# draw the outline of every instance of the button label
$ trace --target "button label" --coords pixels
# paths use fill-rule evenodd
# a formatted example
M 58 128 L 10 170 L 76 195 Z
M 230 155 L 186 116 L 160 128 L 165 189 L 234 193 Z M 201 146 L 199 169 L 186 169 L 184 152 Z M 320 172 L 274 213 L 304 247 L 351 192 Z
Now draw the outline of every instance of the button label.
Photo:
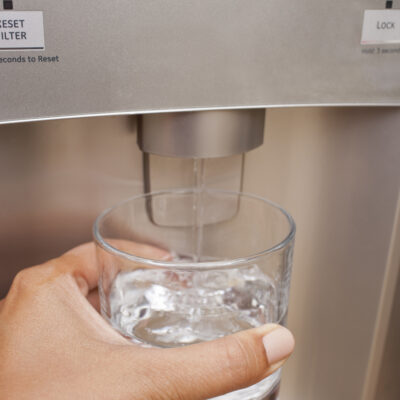
M 395 29 L 395 22 L 386 22 L 378 21 L 377 24 L 377 29 Z
M 43 16 L 43 12 L 39 11 L 9 11 L 5 12 L 0 12 L 0 50 L 44 50 L 44 37 Z
M 365 10 L 364 15 L 361 44 L 363 45 L 374 44 L 385 44 L 400 43 L 400 9 L 386 9 L 384 10 Z

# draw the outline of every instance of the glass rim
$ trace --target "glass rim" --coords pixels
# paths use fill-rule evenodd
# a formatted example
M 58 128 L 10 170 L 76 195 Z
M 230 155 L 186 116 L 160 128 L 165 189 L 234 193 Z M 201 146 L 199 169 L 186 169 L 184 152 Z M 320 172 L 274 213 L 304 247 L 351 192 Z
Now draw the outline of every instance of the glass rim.
M 283 208 L 277 204 L 267 199 L 257 195 L 249 193 L 236 191 L 228 191 L 216 189 L 204 189 L 205 193 L 233 195 L 238 195 L 241 197 L 251 198 L 262 202 L 280 211 L 289 223 L 289 232 L 280 242 L 269 248 L 262 251 L 245 256 L 219 261 L 182 262 L 157 260 L 136 256 L 127 252 L 120 250 L 113 246 L 105 240 L 100 232 L 100 224 L 104 218 L 116 209 L 130 202 L 143 198 L 168 194 L 187 194 L 196 192 L 196 188 L 189 188 L 187 189 L 175 189 L 163 190 L 136 195 L 122 201 L 104 210 L 96 219 L 93 226 L 93 237 L 96 244 L 109 253 L 137 263 L 153 267 L 178 270 L 199 269 L 228 269 L 237 266 L 245 265 L 255 261 L 265 256 L 280 250 L 293 240 L 296 232 L 296 225 L 292 216 Z

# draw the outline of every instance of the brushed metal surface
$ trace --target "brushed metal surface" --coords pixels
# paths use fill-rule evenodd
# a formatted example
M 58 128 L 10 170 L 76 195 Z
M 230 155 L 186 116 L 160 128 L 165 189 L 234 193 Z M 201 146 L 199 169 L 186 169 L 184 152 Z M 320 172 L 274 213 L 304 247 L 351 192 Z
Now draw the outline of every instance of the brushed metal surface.
M 400 108 L 377 109 L 373 108 L 335 109 L 311 108 L 310 109 L 270 110 L 267 114 L 265 140 L 268 144 L 247 154 L 243 190 L 257 193 L 279 203 L 293 215 L 297 229 L 288 324 L 296 336 L 296 350 L 284 371 L 280 399 L 285 400 L 361 400 L 365 381 L 393 227 L 400 184 Z M 398 379 L 398 370 L 389 367 L 384 370 L 394 375 L 387 379 Z
M 1 88 L 0 109 L 0 121 L 23 120 L 94 114 L 133 113 L 144 111 L 291 105 L 340 104 L 400 104 L 400 53 L 374 54 L 363 53 L 360 44 L 364 9 L 384 8 L 384 1 L 368 0 L 340 0 L 332 1 L 310 0 L 247 0 L 167 0 L 144 1 L 138 0 L 73 0 L 58 2 L 51 0 L 20 0 L 14 4 L 15 10 L 43 10 L 46 51 L 0 51 L 0 57 L 59 56 L 59 62 L 51 63 L 0 63 Z
M 400 341 L 399 337 L 400 333 L 400 273 L 398 277 L 396 288 L 395 300 L 393 304 L 392 309 L 389 328 L 387 334 L 379 378 L 374 399 L 397 400 L 400 398 L 400 386 L 398 376 L 398 371 L 400 371 Z
M 281 400 L 352 400 L 361 399 L 381 292 L 400 181 L 400 108 L 357 108 L 307 108 L 269 110 L 266 121 L 265 145 L 247 154 L 243 190 L 265 196 L 281 204 L 294 215 L 298 229 L 295 252 L 289 319 L 289 325 L 296 335 L 297 347 L 283 374 Z M 8 125 L 0 126 L 0 260 L 0 292 L 4 295 L 15 273 L 20 269 L 56 256 L 72 246 L 91 239 L 91 224 L 100 210 L 143 190 L 141 153 L 136 144 L 136 135 L 132 121 L 124 116 Z M 384 372 L 397 374 L 398 370 L 387 368 Z
M 400 399 L 400 387 L 398 379 L 398 372 L 400 369 L 400 343 L 399 339 L 400 331 L 400 189 L 399 194 L 396 215 L 394 219 L 393 230 L 384 276 L 375 327 L 375 331 L 370 353 L 362 400 L 377 400 L 381 399 L 390 400 Z
M 13 277 L 19 269 L 42 262 L 58 255 L 77 244 L 91 240 L 91 226 L 98 214 L 104 209 L 123 199 L 142 191 L 142 157 L 136 143 L 135 124 L 127 117 L 109 117 L 105 118 L 55 121 L 0 126 L 0 258 L 1 262 L 0 275 L 0 297 L 4 296 Z
M 371 373 L 371 378 L 368 382 L 372 381 L 375 385 L 372 392 L 373 396 L 370 397 L 366 396 L 364 400 L 376 399 L 395 400 L 400 399 L 400 386 L 398 376 L 398 371 L 400 371 L 400 191 L 396 218 L 393 231 L 391 248 L 388 260 L 388 266 L 385 278 L 385 290 L 384 295 L 381 299 L 380 309 L 380 315 L 378 316 L 377 325 L 386 327 L 386 329 L 381 331 L 382 335 L 376 335 L 375 342 L 380 341 L 382 336 L 382 344 L 384 348 L 376 346 L 374 350 L 379 347 L 380 353 L 371 351 L 370 364 L 370 371 L 375 372 L 371 366 L 378 364 L 375 378 Z
M 146 114 L 139 117 L 138 132 L 138 145 L 143 152 L 170 157 L 193 158 L 214 158 L 231 156 L 247 152 L 263 144 L 265 113 L 265 109 L 245 109 L 243 110 L 226 110 L 168 113 Z

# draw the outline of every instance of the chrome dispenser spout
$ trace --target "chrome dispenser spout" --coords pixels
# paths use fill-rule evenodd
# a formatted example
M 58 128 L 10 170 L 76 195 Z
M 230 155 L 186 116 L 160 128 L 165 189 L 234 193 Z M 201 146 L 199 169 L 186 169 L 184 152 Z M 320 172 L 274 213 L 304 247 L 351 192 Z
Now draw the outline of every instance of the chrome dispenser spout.
M 143 153 L 143 180 L 145 193 L 178 188 L 196 188 L 199 193 L 204 190 L 216 188 L 231 191 L 242 191 L 244 169 L 245 153 L 263 144 L 265 109 L 239 109 L 231 110 L 163 113 L 142 115 L 139 119 L 138 130 L 138 144 Z M 172 226 L 179 223 L 177 218 L 154 214 L 152 205 L 148 204 L 147 209 L 149 217 L 155 224 Z M 225 213 L 226 219 L 236 214 L 238 204 L 234 204 Z M 207 219 L 203 218 L 203 222 L 207 224 Z M 197 198 L 193 204 L 196 206 Z
M 224 157 L 244 153 L 261 145 L 263 140 L 265 109 L 239 109 L 237 110 L 225 110 L 150 114 L 142 115 L 139 125 L 138 145 L 143 152 L 162 156 L 188 158 L 209 158 Z

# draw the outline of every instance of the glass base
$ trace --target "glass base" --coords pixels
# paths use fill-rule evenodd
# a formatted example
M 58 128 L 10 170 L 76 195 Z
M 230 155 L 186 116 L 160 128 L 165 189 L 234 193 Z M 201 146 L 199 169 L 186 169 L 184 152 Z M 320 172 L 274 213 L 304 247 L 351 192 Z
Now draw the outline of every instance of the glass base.
M 262 399 L 263 400 L 278 400 L 279 394 L 280 384 L 278 384 L 273 390 L 272 392 Z
M 281 371 L 279 370 L 273 374 L 260 382 L 247 388 L 246 388 L 217 397 L 209 400 L 278 400 L 279 391 L 280 385 L 280 379 Z

